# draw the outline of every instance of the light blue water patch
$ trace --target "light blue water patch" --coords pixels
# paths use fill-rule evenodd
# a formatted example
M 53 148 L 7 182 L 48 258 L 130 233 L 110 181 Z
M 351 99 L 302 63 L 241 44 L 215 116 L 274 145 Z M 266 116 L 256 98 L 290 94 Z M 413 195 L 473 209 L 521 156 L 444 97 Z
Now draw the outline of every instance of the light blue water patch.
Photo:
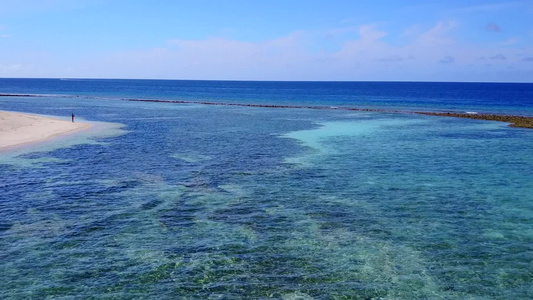
M 282 135 L 282 137 L 297 139 L 304 147 L 309 147 L 313 155 L 332 155 L 336 153 L 335 144 L 327 142 L 332 138 L 339 137 L 364 138 L 380 132 L 389 128 L 399 128 L 412 125 L 419 125 L 427 121 L 420 119 L 409 119 L 389 117 L 384 119 L 380 118 L 361 118 L 356 115 L 359 119 L 351 121 L 337 121 L 320 123 L 318 128 L 314 129 L 295 131 Z M 294 157 L 286 160 L 290 163 L 304 163 L 306 155 L 302 157 Z
M 43 141 L 13 147 L 0 151 L 0 164 L 5 164 L 23 166 L 37 166 L 44 163 L 51 162 L 58 162 L 65 161 L 58 158 L 42 155 L 35 157 L 28 158 L 27 155 L 33 153 L 46 153 L 63 148 L 67 148 L 78 145 L 105 145 L 105 139 L 122 135 L 127 133 L 128 131 L 124 129 L 124 125 L 119 123 L 101 122 L 92 121 L 88 122 L 80 118 L 79 122 L 86 122 L 92 125 L 90 128 L 81 130 L 77 132 L 62 135 Z

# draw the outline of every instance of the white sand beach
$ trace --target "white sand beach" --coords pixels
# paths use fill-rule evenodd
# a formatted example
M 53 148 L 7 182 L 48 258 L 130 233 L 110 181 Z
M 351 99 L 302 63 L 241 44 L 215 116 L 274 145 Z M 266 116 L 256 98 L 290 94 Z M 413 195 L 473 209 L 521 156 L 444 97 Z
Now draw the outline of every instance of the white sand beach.
M 0 111 L 0 150 L 13 146 L 17 146 L 29 143 L 43 141 L 61 135 L 89 128 L 92 124 L 81 122 L 74 122 L 62 120 L 54 118 L 35 115 L 17 112 Z

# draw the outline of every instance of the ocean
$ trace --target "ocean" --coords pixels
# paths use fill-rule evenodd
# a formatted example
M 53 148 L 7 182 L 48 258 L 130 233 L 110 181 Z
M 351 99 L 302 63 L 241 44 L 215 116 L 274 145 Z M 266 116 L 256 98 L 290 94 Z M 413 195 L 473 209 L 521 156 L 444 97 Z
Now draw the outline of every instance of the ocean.
M 533 299 L 533 129 L 507 127 L 507 123 L 411 114 L 415 111 L 444 111 L 490 113 L 533 116 L 533 84 L 499 83 L 367 82 L 250 82 L 228 81 L 4 79 L 0 83 L 0 104 L 0 109 L 69 118 L 73 112 L 78 120 L 94 121 L 96 129 L 0 154 L 0 299 L 450 299 Z M 132 99 L 186 101 L 190 103 L 128 101 Z M 381 111 L 353 111 L 334 108 L 359 108 Z M 319 106 L 331 109 L 308 109 Z

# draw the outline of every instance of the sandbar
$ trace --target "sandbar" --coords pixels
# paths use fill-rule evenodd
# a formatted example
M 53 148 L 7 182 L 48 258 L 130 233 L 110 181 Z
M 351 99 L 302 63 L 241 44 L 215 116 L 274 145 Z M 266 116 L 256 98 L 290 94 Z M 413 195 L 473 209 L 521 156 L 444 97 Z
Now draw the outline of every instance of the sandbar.
M 73 122 L 50 117 L 17 112 L 0 111 L 0 150 L 32 143 L 48 140 L 58 136 L 67 134 L 89 128 L 92 124 L 83 122 Z

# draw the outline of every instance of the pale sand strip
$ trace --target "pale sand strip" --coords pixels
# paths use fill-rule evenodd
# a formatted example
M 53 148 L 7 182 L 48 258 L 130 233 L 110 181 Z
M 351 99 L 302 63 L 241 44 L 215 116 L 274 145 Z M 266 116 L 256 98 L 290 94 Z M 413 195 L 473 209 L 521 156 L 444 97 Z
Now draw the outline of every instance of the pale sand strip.
M 23 113 L 15 112 L 0 111 L 0 150 L 13 146 L 17 146 L 29 143 L 43 141 L 61 135 L 84 129 L 89 128 L 92 124 L 80 122 L 73 122 L 47 117 Z

